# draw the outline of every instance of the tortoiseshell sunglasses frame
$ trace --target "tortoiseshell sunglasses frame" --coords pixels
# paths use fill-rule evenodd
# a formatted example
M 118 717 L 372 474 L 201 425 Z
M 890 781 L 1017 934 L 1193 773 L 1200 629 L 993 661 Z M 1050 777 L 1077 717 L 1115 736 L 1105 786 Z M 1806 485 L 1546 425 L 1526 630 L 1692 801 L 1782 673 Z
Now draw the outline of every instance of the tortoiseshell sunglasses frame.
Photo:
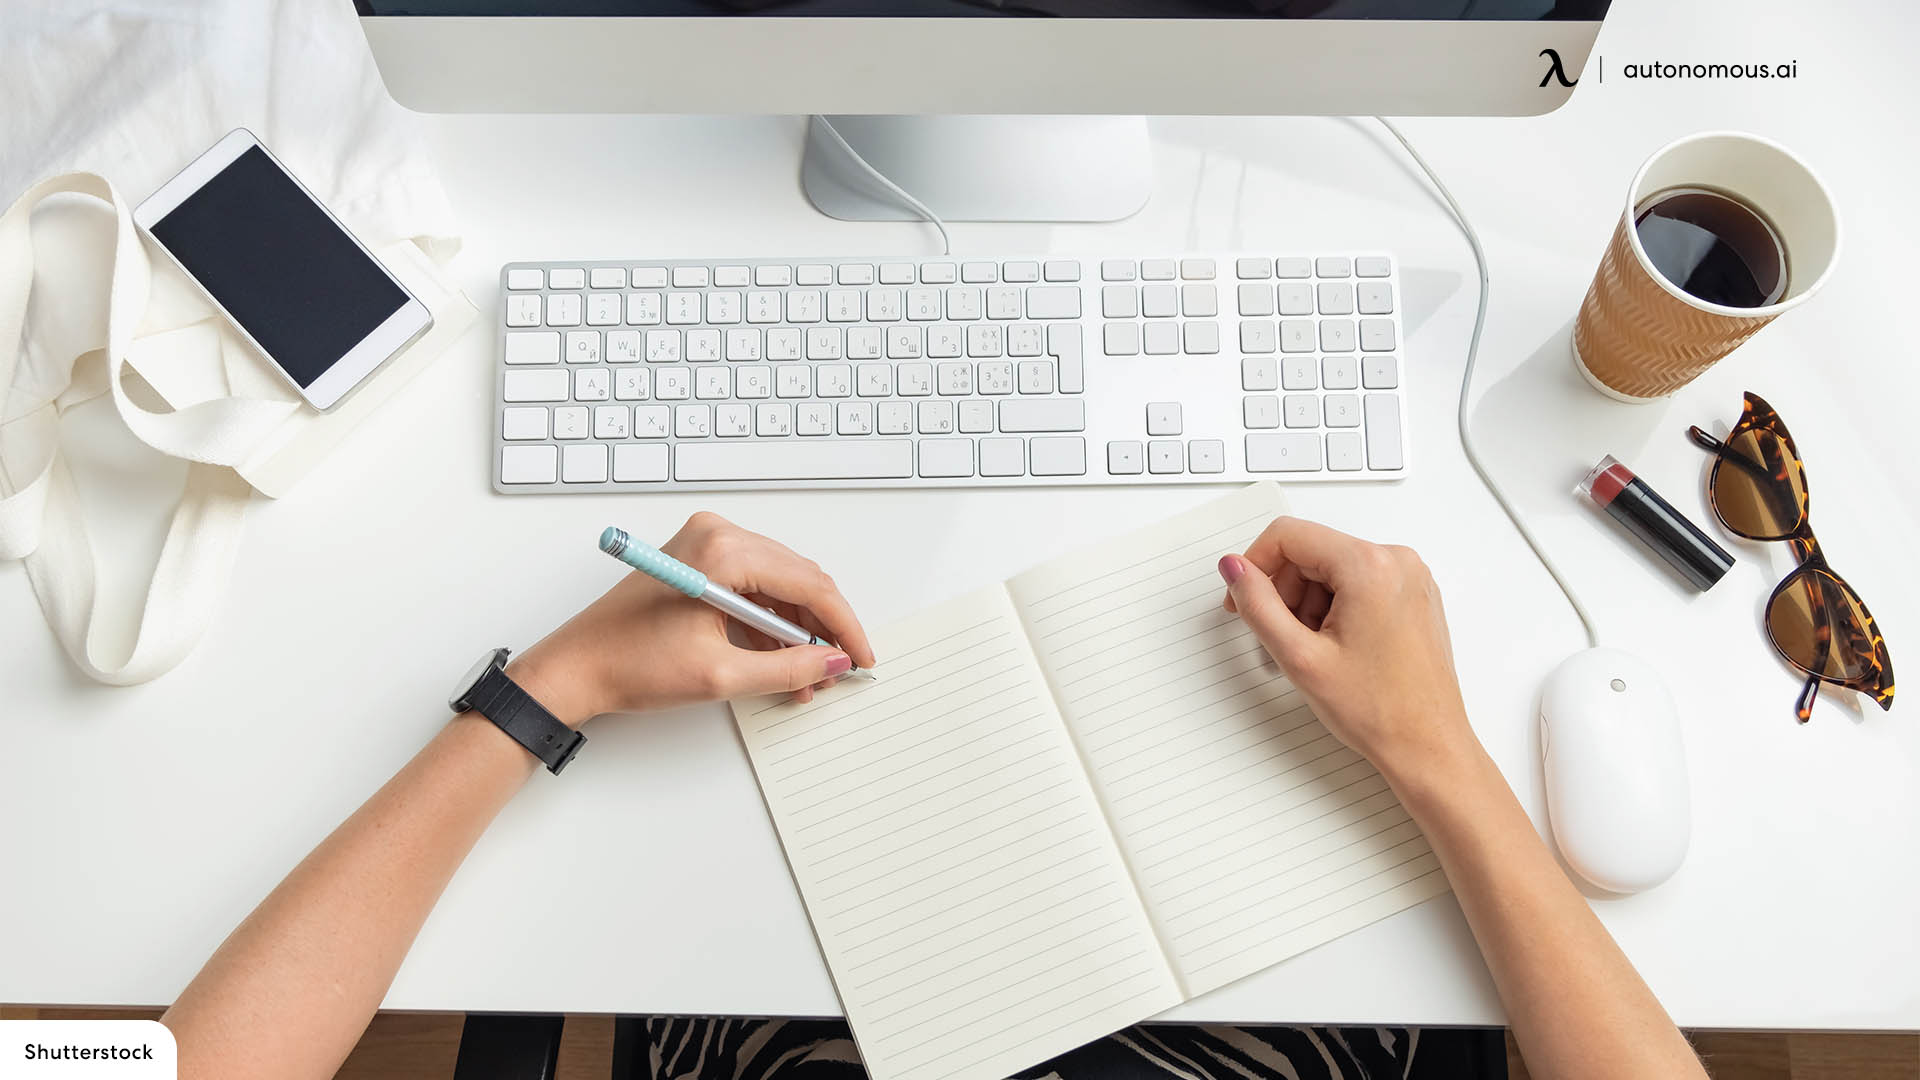
M 1852 618 L 1819 620 L 1815 630 L 1821 651 L 1814 669 L 1795 659 L 1778 639 L 1770 617 L 1765 620 L 1769 641 L 1783 658 L 1809 676 L 1794 709 L 1801 724 L 1808 721 L 1821 681 L 1869 695 L 1884 710 L 1890 709 L 1895 690 L 1890 655 L 1867 607 L 1856 591 L 1832 570 L 1810 527 L 1810 498 L 1803 461 L 1791 436 L 1775 410 L 1751 390 L 1744 395 L 1742 415 L 1724 443 L 1695 425 L 1688 430 L 1693 441 L 1716 456 L 1708 480 L 1708 496 L 1717 517 L 1728 530 L 1754 541 L 1787 541 L 1799 565 L 1775 587 L 1764 609 L 1770 613 L 1781 594 L 1804 578 L 1814 610 L 1836 611 L 1836 606 L 1824 599 L 1818 571 L 1842 587 L 1865 623 Z M 1727 464 L 1759 474 L 1761 467 L 1727 445 L 1749 430 L 1773 435 L 1785 448 L 1793 477 L 1762 475 L 1755 482 L 1775 492 L 1799 491 L 1798 519 L 1793 529 L 1782 535 L 1760 537 L 1737 528 L 1717 504 L 1718 471 Z M 1819 673 L 1832 643 L 1832 625 L 1840 621 L 1856 654 L 1869 658 L 1867 669 L 1854 679 L 1836 678 Z

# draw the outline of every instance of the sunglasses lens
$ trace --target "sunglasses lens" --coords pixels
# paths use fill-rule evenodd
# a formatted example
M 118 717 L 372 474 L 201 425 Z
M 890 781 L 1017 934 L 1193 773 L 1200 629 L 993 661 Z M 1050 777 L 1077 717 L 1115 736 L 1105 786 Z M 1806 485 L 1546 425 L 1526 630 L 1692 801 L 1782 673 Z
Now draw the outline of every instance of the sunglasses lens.
M 1726 443 L 1731 454 L 1741 460 L 1721 460 L 1716 466 L 1713 479 L 1715 508 L 1729 528 L 1749 538 L 1764 540 L 1782 539 L 1794 533 L 1802 523 L 1806 504 L 1802 473 L 1784 441 L 1769 432 L 1751 429 L 1740 432 Z
M 1766 624 L 1774 644 L 1787 659 L 1809 673 L 1840 681 L 1859 679 L 1870 669 L 1873 657 L 1865 628 L 1869 621 L 1858 598 L 1841 580 L 1822 570 L 1810 569 L 1794 573 L 1769 602 Z

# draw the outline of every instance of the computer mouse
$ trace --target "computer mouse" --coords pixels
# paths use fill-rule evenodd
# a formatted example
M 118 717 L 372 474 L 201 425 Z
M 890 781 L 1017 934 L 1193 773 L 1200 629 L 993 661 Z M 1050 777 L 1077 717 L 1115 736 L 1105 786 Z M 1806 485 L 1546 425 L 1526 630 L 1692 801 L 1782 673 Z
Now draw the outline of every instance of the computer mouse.
M 1658 673 L 1644 660 L 1618 649 L 1592 648 L 1568 658 L 1549 675 L 1541 694 L 1540 717 L 1547 803 L 1552 833 L 1568 865 L 1588 882 L 1614 893 L 1633 893 L 1661 884 L 1677 870 L 1688 851 L 1691 829 L 1690 794 L 1678 713 L 1672 696 Z

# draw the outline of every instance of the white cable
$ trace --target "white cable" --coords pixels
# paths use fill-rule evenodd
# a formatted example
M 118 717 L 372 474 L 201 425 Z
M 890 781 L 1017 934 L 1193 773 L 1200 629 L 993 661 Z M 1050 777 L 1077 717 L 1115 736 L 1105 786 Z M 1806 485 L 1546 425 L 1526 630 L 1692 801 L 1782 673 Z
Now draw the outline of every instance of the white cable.
M 1396 126 L 1382 116 L 1373 118 L 1395 138 L 1417 164 L 1440 195 L 1468 241 L 1477 264 L 1479 276 L 1479 295 L 1475 321 L 1466 356 L 1457 405 L 1457 424 L 1459 437 L 1465 456 L 1484 485 L 1565 596 L 1581 623 L 1590 647 L 1599 647 L 1599 638 L 1593 619 L 1561 572 L 1482 463 L 1473 442 L 1468 415 L 1469 392 L 1487 314 L 1490 286 L 1488 266 L 1479 238 L 1460 205 L 1433 169 Z
M 916 212 L 939 232 L 942 244 L 942 255 L 952 255 L 951 241 L 944 221 L 923 203 L 880 171 L 865 159 L 834 126 L 824 115 L 810 115 L 810 122 L 817 123 L 851 160 L 863 170 L 875 181 Z

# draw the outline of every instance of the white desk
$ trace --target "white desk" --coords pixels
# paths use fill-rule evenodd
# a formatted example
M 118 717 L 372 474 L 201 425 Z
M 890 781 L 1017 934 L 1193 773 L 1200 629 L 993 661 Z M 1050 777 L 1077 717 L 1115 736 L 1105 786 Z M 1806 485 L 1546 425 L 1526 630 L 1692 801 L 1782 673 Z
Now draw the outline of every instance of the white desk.
M 1692 854 L 1676 878 L 1648 894 L 1594 905 L 1678 1021 L 1689 1026 L 1920 1028 L 1920 728 L 1910 701 L 1890 716 L 1826 695 L 1804 729 L 1789 714 L 1798 681 L 1766 646 L 1755 617 L 1786 556 L 1742 543 L 1736 569 L 1708 595 L 1688 594 L 1567 490 L 1602 453 L 1618 454 L 1702 523 L 1702 455 L 1681 436 L 1687 423 L 1731 422 L 1749 386 L 1780 408 L 1810 460 L 1816 524 L 1833 561 L 1871 603 L 1904 665 L 1920 662 L 1920 585 L 1910 562 L 1916 527 L 1912 341 L 1891 328 L 1912 310 L 1914 143 L 1895 93 L 1916 17 L 1897 0 L 1809 9 L 1788 0 L 1663 5 L 1623 0 L 1599 45 L 1612 71 L 1559 114 L 1535 120 L 1410 121 L 1407 128 L 1478 220 L 1496 278 L 1473 421 L 1494 465 L 1594 607 L 1606 637 L 1662 667 L 1682 704 L 1696 815 Z M 86 685 L 64 664 L 16 565 L 0 570 L 0 1000 L 41 1003 L 168 1002 L 231 926 L 443 721 L 445 689 L 486 646 L 528 643 L 609 584 L 616 571 L 591 545 L 606 522 L 661 536 L 700 506 L 773 534 L 828 564 L 872 624 L 1213 496 L 1212 489 L 502 498 L 486 485 L 493 338 L 477 331 L 386 408 L 290 498 L 255 513 L 221 620 L 182 668 L 147 687 Z M 831 1015 L 838 1007 L 733 729 L 719 708 L 595 723 L 589 747 L 561 780 L 538 775 L 479 845 L 432 917 L 388 998 L 391 1008 Z M 1142 216 L 1113 226 L 957 226 L 960 252 L 1175 250 L 1195 245 L 1380 246 L 1398 250 L 1406 267 L 1414 473 L 1402 485 L 1296 487 L 1297 511 L 1363 535 L 1417 545 L 1443 585 L 1474 723 L 1537 821 L 1544 821 L 1532 707 L 1543 674 L 1582 644 L 1572 614 L 1459 457 L 1451 413 L 1475 296 L 1467 247 L 1375 128 L 1346 121 L 1178 121 L 1158 123 L 1158 194 Z M 1846 251 L 1829 290 L 1669 403 L 1621 407 L 1585 388 L 1566 361 L 1564 335 L 1633 169 L 1650 149 L 1687 130 L 1725 125 L 1777 135 L 1823 168 L 1847 217 Z M 460 279 L 485 308 L 499 263 L 512 257 L 925 252 L 929 233 L 916 225 L 843 225 L 812 214 L 796 191 L 797 120 L 444 117 L 430 129 L 468 240 Z M 1179 1019 L 1497 1024 L 1502 1014 L 1456 905 L 1443 897 L 1179 1009 Z M 1628 60 L 1799 59 L 1798 82 L 1630 84 L 1611 73 Z M 519 939 L 498 912 L 550 909 L 564 943 Z

